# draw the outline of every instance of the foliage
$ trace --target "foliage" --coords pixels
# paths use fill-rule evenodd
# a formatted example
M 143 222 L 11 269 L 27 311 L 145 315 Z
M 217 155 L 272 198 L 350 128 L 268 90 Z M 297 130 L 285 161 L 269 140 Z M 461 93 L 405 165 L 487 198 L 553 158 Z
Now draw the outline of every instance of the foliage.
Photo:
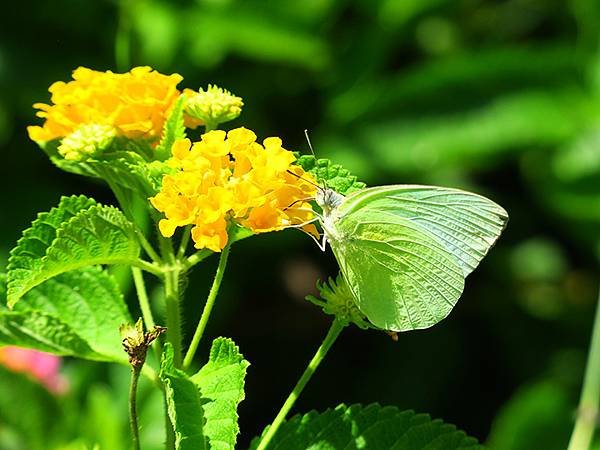
M 308 128 L 317 155 L 349 169 L 334 188 L 343 193 L 356 184 L 348 175 L 353 173 L 372 186 L 398 183 L 441 184 L 483 193 L 508 209 L 512 225 L 477 273 L 468 278 L 465 296 L 448 321 L 428 332 L 403 334 L 397 346 L 375 332 L 349 332 L 336 344 L 340 355 L 319 370 L 320 382 L 310 385 L 298 407 L 323 410 L 340 402 L 337 391 L 353 401 L 377 401 L 445 416 L 495 448 L 505 448 L 509 434 L 517 439 L 514 448 L 564 449 L 576 404 L 598 281 L 599 163 L 598 141 L 600 69 L 598 50 L 599 3 L 594 0 L 479 2 L 365 0 L 311 0 L 302 4 L 226 1 L 174 2 L 144 0 L 133 2 L 97 2 L 82 8 L 72 2 L 14 4 L 3 13 L 0 80 L 0 144 L 7 173 L 3 175 L 0 257 L 5 263 L 35 211 L 49 211 L 62 195 L 82 192 L 106 205 L 119 203 L 127 220 L 138 225 L 154 245 L 157 232 L 147 229 L 149 208 L 145 200 L 158 192 L 166 168 L 148 143 L 114 142 L 102 158 L 70 162 L 59 156 L 57 141 L 47 142 L 44 149 L 56 167 L 50 166 L 22 130 L 33 122 L 31 103 L 49 100 L 45 88 L 81 64 L 100 69 L 129 70 L 129 62 L 112 53 L 130 42 L 131 65 L 146 65 L 183 74 L 189 87 L 216 81 L 244 98 L 247 107 L 230 128 L 249 123 L 262 137 L 279 132 L 292 150 L 304 148 L 302 130 Z M 287 374 L 299 370 L 296 355 L 313 342 L 321 323 L 314 310 L 293 301 L 304 296 L 315 282 L 313 274 L 335 275 L 335 260 L 316 252 L 310 240 L 292 232 L 236 242 L 219 301 L 205 335 L 232 335 L 253 364 L 247 383 L 253 390 L 241 405 L 239 446 L 244 447 L 253 431 L 262 429 L 282 396 Z M 140 315 L 128 267 L 84 267 L 62 273 L 62 263 L 41 269 L 28 252 L 44 258 L 62 223 L 80 211 L 39 232 L 44 242 L 29 242 L 12 261 L 15 293 L 29 287 L 30 279 L 39 281 L 8 311 L 0 307 L 2 343 L 17 342 L 67 355 L 111 361 L 119 355 L 118 336 L 109 330 L 124 310 L 128 322 Z M 64 405 L 47 404 L 36 411 L 20 411 L 29 395 L 18 374 L 5 373 L 2 383 L 22 403 L 0 407 L 0 447 L 9 449 L 46 448 L 127 448 L 130 436 L 125 424 L 127 369 L 118 384 L 103 364 L 69 359 L 65 371 L 76 382 Z M 194 293 L 183 306 L 182 342 L 187 343 L 203 304 L 197 299 L 210 285 L 204 278 L 218 256 L 205 252 L 187 264 L 176 284 Z M 161 399 L 157 396 L 142 410 L 157 420 L 141 425 L 145 450 L 165 438 L 151 434 L 163 429 Z M 156 280 L 144 274 L 157 323 L 164 323 L 168 303 Z M 44 409 L 63 433 L 25 434 L 42 427 L 28 424 Z M 561 372 L 561 388 L 532 385 L 553 370 Z M 47 323 L 55 323 L 65 334 L 49 337 Z M 106 323 L 95 320 L 105 306 L 111 313 Z M 140 390 L 140 405 L 156 391 Z M 84 295 L 73 294 L 75 284 L 84 281 Z M 119 294 L 109 273 L 119 273 Z M 179 135 L 175 125 L 164 137 Z M 250 238 L 249 230 L 239 227 L 235 230 Z M 148 364 L 156 368 L 156 358 L 151 353 Z M 192 140 L 202 131 L 189 130 Z M 64 301 L 66 311 L 54 309 Z

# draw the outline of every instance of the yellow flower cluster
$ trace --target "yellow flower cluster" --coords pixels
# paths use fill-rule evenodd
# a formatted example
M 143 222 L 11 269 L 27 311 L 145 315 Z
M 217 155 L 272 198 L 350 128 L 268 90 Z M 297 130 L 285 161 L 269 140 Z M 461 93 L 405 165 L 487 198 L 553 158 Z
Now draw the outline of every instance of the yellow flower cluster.
M 248 129 L 238 128 L 227 132 L 215 130 L 204 134 L 199 142 L 192 143 L 189 139 L 177 140 L 172 148 L 172 157 L 166 162 L 178 171 L 164 176 L 161 191 L 150 200 L 153 206 L 167 217 L 158 222 L 161 234 L 170 238 L 178 227 L 193 225 L 191 233 L 197 249 L 208 248 L 217 252 L 223 249 L 228 241 L 227 228 L 230 223 L 235 222 L 257 233 L 267 232 L 304 224 L 314 217 L 309 201 L 315 196 L 314 178 L 299 166 L 293 164 L 295 158 L 292 153 L 282 147 L 282 141 L 275 137 L 266 138 L 262 145 L 256 142 L 256 135 Z M 316 228 L 312 224 L 302 226 L 306 231 L 316 234 Z
M 49 88 L 52 104 L 37 103 L 33 106 L 38 109 L 37 116 L 45 119 L 43 126 L 29 126 L 28 132 L 31 139 L 35 141 L 47 141 L 67 136 L 74 132 L 82 125 L 94 124 L 114 127 L 117 135 L 133 138 L 144 138 L 154 140 L 160 138 L 164 123 L 180 93 L 176 86 L 183 79 L 179 74 L 164 75 L 154 71 L 149 67 L 137 67 L 126 73 L 121 74 L 96 71 L 79 66 L 73 73 L 73 81 L 53 83 Z

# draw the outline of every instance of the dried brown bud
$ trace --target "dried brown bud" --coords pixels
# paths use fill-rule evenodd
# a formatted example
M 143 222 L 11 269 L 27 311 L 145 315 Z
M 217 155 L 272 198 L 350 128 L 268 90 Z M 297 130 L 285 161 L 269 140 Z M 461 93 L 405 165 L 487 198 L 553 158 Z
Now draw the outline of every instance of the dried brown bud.
M 120 325 L 120 331 L 122 338 L 122 344 L 126 353 L 128 354 L 130 364 L 135 367 L 142 367 L 145 361 L 148 349 L 154 340 L 167 330 L 165 327 L 156 326 L 151 330 L 144 333 L 142 319 L 140 318 L 135 325 L 127 324 Z

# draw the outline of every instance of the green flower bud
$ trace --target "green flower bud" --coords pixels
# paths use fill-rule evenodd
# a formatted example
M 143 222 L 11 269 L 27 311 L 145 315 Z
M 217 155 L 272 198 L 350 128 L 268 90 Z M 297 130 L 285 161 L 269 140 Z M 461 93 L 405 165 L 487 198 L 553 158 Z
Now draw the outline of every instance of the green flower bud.
M 75 131 L 63 138 L 58 148 L 58 152 L 67 160 L 83 161 L 97 156 L 103 152 L 113 141 L 116 135 L 116 129 L 110 125 L 90 124 L 85 124 L 78 127 Z
M 186 114 L 195 119 L 202 121 L 208 130 L 215 129 L 218 125 L 232 120 L 236 118 L 240 115 L 243 104 L 243 100 L 226 90 L 210 84 L 205 92 L 202 88 L 197 92 L 190 90 L 184 90 L 186 97 L 185 110 Z
M 306 299 L 322 308 L 325 313 L 333 315 L 338 319 L 347 324 L 353 323 L 362 329 L 373 328 L 363 313 L 358 308 L 351 292 L 341 273 L 335 279 L 329 278 L 328 282 L 317 282 L 317 287 L 320 293 L 322 300 L 312 296 L 307 296 Z

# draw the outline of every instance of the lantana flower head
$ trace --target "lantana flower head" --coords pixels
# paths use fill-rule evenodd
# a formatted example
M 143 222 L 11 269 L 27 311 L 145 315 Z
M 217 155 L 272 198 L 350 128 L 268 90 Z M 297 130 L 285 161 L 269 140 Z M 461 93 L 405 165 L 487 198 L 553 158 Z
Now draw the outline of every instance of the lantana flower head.
M 209 84 L 207 90 L 200 88 L 197 92 L 190 89 L 185 89 L 184 94 L 186 98 L 185 107 L 185 111 L 191 118 L 196 119 L 210 126 L 210 128 L 215 128 L 220 124 L 230 121 L 236 118 L 240 115 L 243 104 L 242 98 L 236 96 L 227 90 Z
M 302 226 L 314 217 L 309 200 L 315 196 L 315 179 L 300 167 L 293 164 L 295 160 L 293 153 L 283 148 L 280 138 L 266 138 L 262 145 L 256 142 L 256 135 L 248 129 L 238 128 L 227 132 L 214 130 L 204 134 L 199 142 L 192 143 L 189 139 L 177 140 L 172 147 L 172 156 L 166 163 L 178 171 L 164 176 L 161 192 L 150 199 L 153 206 L 166 216 L 159 223 L 161 234 L 166 237 L 172 236 L 177 228 L 192 225 L 192 237 L 196 248 L 208 248 L 214 251 L 221 251 L 228 242 L 227 228 L 230 224 L 237 223 L 257 233 L 279 230 L 287 227 Z M 304 227 L 309 232 L 316 233 L 315 225 L 309 224 Z
M 77 68 L 73 73 L 73 80 L 68 82 L 59 81 L 52 84 L 49 89 L 52 104 L 37 103 L 33 105 L 38 111 L 37 116 L 46 120 L 42 126 L 28 126 L 29 137 L 34 141 L 43 142 L 71 135 L 83 125 L 90 124 L 113 126 L 117 135 L 129 138 L 141 138 L 157 141 L 161 134 L 165 120 L 180 94 L 176 86 L 183 79 L 179 74 L 163 75 L 147 67 L 135 67 L 129 72 L 120 74 L 109 71 L 101 72 L 82 67 Z

